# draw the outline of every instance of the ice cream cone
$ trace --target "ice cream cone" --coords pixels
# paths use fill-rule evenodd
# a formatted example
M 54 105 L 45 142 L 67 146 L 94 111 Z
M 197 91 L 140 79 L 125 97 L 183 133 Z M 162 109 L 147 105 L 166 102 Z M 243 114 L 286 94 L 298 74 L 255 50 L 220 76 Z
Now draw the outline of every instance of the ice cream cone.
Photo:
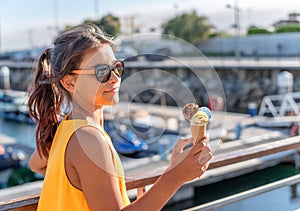
M 193 140 L 193 144 L 195 144 L 202 140 L 202 139 L 206 134 L 206 125 L 196 126 L 198 125 L 192 125 L 191 123 L 190 127 Z
M 187 120 L 190 124 L 190 128 L 194 144 L 197 143 L 202 140 L 205 135 L 206 135 L 206 127 L 208 123 L 211 118 L 211 111 L 206 107 L 199 107 L 197 104 L 193 103 L 187 103 L 189 104 L 185 104 L 182 110 L 183 115 L 186 121 Z

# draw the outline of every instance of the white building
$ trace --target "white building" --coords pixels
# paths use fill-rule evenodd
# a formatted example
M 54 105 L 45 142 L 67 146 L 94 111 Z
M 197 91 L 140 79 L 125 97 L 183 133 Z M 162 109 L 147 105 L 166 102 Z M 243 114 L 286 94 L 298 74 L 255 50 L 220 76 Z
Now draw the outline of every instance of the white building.
M 292 32 L 290 33 L 264 34 L 251 35 L 247 36 L 240 37 L 218 38 L 213 38 L 200 43 L 196 46 L 205 54 L 209 56 L 210 55 L 233 55 L 237 48 L 242 56 L 255 56 L 253 57 L 266 56 L 278 57 L 285 56 L 300 56 L 300 32 Z

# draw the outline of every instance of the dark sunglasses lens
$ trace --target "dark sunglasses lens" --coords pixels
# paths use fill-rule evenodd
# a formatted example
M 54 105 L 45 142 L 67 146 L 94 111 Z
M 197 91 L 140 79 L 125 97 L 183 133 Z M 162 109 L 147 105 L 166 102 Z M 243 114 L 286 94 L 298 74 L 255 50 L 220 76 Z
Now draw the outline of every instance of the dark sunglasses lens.
M 112 68 L 108 65 L 104 64 L 97 65 L 95 68 L 95 73 L 96 77 L 99 82 L 104 83 L 108 81 L 111 75 L 111 71 L 115 71 L 113 72 L 119 77 L 121 77 L 123 75 L 124 71 L 124 63 L 122 61 L 118 61 L 113 65 L 113 69 L 109 69 Z
M 123 75 L 124 71 L 124 63 L 120 61 L 118 61 L 113 65 L 115 66 L 114 71 L 115 74 L 119 77 L 121 77 Z
M 104 65 L 100 64 L 102 65 L 97 65 L 95 68 L 95 73 L 96 77 L 99 82 L 103 83 L 108 81 L 110 76 L 110 67 L 108 65 Z

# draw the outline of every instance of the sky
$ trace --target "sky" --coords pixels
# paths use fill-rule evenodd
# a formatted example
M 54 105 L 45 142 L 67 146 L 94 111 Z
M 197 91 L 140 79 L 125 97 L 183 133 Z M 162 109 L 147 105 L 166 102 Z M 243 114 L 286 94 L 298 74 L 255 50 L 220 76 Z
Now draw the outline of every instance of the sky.
M 62 29 L 67 25 L 74 25 L 82 23 L 84 19 L 101 17 L 110 13 L 120 18 L 123 22 L 129 17 L 134 17 L 134 21 L 135 25 L 140 27 L 142 32 L 149 32 L 149 28 L 155 28 L 159 31 L 160 26 L 166 21 L 178 14 L 191 11 L 196 10 L 199 15 L 208 17 L 208 21 L 219 31 L 233 32 L 232 26 L 234 22 L 234 10 L 226 7 L 228 5 L 237 6 L 240 10 L 240 22 L 242 34 L 249 25 L 254 25 L 268 28 L 277 21 L 288 18 L 288 14 L 294 12 L 300 12 L 300 1 L 296 0 L 196 0 L 143 0 L 113 0 L 109 1 L 97 0 L 47 0 L 43 1 L 39 0 L 0 0 L 0 51 L 5 51 L 50 45 L 56 34 L 56 27 Z

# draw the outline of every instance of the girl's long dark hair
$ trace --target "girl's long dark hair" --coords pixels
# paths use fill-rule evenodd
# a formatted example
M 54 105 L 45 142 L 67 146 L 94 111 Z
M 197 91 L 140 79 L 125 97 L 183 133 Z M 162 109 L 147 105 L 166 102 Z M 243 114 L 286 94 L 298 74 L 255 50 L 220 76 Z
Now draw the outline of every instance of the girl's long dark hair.
M 64 103 L 70 104 L 71 96 L 64 88 L 59 81 L 74 69 L 78 69 L 81 63 L 84 53 L 92 49 L 100 47 L 107 44 L 112 45 L 112 38 L 107 36 L 101 29 L 96 26 L 88 24 L 83 24 L 63 33 L 56 38 L 53 48 L 49 48 L 44 51 L 39 58 L 33 79 L 29 91 L 29 101 L 28 99 L 29 114 L 37 124 L 35 133 L 36 143 L 39 154 L 48 157 L 49 153 L 56 130 L 58 126 L 60 116 L 63 115 L 62 105 Z

